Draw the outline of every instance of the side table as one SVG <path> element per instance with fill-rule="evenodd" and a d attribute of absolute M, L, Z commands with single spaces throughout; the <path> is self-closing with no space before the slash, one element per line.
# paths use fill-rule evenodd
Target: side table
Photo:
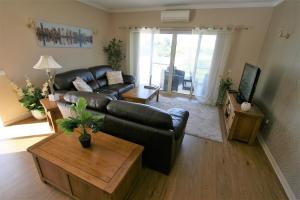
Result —
<path fill-rule="evenodd" d="M 63 118 L 63 117 L 58 107 L 56 102 L 54 101 L 49 101 L 49 99 L 47 98 L 43 99 L 41 99 L 40 102 L 42 105 L 44 107 L 48 122 L 50 126 L 55 133 L 58 133 L 58 129 L 57 125 L 55 121 L 58 119 Z"/>

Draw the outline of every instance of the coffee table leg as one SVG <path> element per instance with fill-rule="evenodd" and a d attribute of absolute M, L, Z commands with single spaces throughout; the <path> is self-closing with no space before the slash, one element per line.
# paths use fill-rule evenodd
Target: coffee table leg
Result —
<path fill-rule="evenodd" d="M 156 100 L 158 103 L 159 99 L 159 89 L 157 92 L 157 96 Z"/>

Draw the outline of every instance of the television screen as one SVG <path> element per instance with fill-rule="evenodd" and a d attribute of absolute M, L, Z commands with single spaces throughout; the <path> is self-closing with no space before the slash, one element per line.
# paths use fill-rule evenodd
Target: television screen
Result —
<path fill-rule="evenodd" d="M 239 102 L 244 101 L 251 102 L 253 97 L 256 85 L 260 74 L 260 70 L 259 68 L 247 63 L 246 62 L 244 69 L 240 83 L 239 88 L 239 97 L 240 99 L 238 100 Z"/>

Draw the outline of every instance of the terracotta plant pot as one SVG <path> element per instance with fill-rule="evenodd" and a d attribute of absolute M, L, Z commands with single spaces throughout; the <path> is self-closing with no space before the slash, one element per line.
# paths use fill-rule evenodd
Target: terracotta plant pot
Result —
<path fill-rule="evenodd" d="M 31 110 L 31 113 L 34 118 L 38 120 L 41 120 L 46 118 L 46 114 L 45 113 L 40 111 L 41 110 Z"/>
<path fill-rule="evenodd" d="M 81 134 L 79 138 L 79 140 L 83 148 L 87 148 L 91 146 L 91 135 L 87 133 L 83 134 Z"/>

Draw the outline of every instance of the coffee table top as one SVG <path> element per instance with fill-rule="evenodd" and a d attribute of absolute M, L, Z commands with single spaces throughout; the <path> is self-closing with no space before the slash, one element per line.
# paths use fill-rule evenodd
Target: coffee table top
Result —
<path fill-rule="evenodd" d="M 153 96 L 159 89 L 159 87 L 156 87 L 152 89 L 146 88 L 145 89 L 144 85 L 140 85 L 128 91 L 123 94 L 122 93 L 123 98 L 134 98 L 139 99 L 146 100 Z"/>
<path fill-rule="evenodd" d="M 51 162 L 67 171 L 68 172 L 96 186 L 109 193 L 113 192 L 126 174 L 132 165 L 138 158 L 141 154 L 143 150 L 142 146 L 115 137 L 101 132 L 92 135 L 92 143 L 91 147 L 86 149 L 82 147 L 78 139 L 78 133 L 71 135 L 60 134 L 58 133 L 51 136 L 28 148 L 29 152 Z"/>

